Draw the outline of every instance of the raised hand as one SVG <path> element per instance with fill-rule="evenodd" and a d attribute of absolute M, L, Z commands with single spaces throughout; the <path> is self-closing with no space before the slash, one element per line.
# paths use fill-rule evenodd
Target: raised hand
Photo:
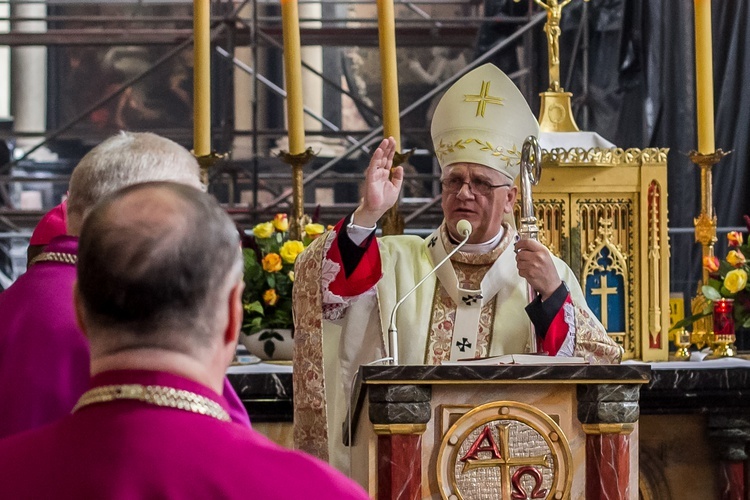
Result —
<path fill-rule="evenodd" d="M 561 285 L 561 280 L 558 274 L 549 252 L 546 247 L 537 241 L 528 239 L 518 241 L 515 245 L 517 267 L 519 275 L 527 280 L 534 290 L 541 295 L 542 300 L 549 298 L 552 294 Z"/>
<path fill-rule="evenodd" d="M 403 180 L 403 168 L 399 166 L 392 169 L 393 159 L 396 149 L 396 144 L 394 138 L 390 137 L 383 140 L 373 154 L 365 174 L 365 180 L 364 195 L 354 215 L 354 223 L 361 226 L 368 227 L 375 226 L 384 213 L 397 202 Z"/>

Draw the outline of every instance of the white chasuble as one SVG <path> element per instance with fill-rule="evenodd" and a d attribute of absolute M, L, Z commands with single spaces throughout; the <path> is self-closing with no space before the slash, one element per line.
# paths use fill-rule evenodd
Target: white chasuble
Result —
<path fill-rule="evenodd" d="M 525 281 L 518 275 L 512 244 L 515 240 L 516 231 L 506 225 L 504 234 L 496 249 L 487 254 L 478 255 L 459 252 L 419 288 L 399 309 L 396 320 L 399 333 L 399 355 L 403 364 L 438 364 L 443 361 L 489 355 L 525 352 L 531 323 L 524 309 L 528 302 Z M 392 309 L 398 299 L 403 296 L 420 280 L 449 252 L 452 245 L 442 225 L 433 235 L 424 240 L 414 237 L 387 237 L 380 240 L 380 250 L 384 276 L 377 285 L 383 341 L 387 346 L 387 327 Z"/>

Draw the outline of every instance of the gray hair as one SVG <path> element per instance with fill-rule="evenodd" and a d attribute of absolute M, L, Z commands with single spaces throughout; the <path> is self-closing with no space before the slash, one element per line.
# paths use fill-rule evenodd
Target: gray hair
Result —
<path fill-rule="evenodd" d="M 171 181 L 200 188 L 200 168 L 193 155 L 177 143 L 152 133 L 141 133 L 121 132 L 101 143 L 84 156 L 73 171 L 70 182 L 67 208 L 69 220 L 69 231 L 72 235 L 77 233 L 83 220 L 94 205 L 107 195 L 129 185 L 153 181 Z"/>
<path fill-rule="evenodd" d="M 243 266 L 239 235 L 231 219 L 213 197 L 189 186 L 168 182 L 154 182 L 127 187 L 107 197 L 92 210 L 83 223 L 79 246 L 77 273 L 79 294 L 85 306 L 87 323 L 94 327 L 90 332 L 92 341 L 100 341 L 99 346 L 109 351 L 142 348 L 159 348 L 189 353 L 210 345 L 217 340 L 217 325 L 221 325 L 229 292 L 241 279 Z"/>

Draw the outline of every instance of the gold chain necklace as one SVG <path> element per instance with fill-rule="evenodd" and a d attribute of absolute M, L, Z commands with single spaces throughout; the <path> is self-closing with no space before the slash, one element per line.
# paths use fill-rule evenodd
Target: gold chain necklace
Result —
<path fill-rule="evenodd" d="M 32 259 L 29 266 L 30 266 L 39 262 L 55 262 L 76 265 L 77 261 L 77 255 L 69 253 L 61 252 L 43 252 L 38 255 Z"/>
<path fill-rule="evenodd" d="M 135 400 L 158 406 L 178 409 L 209 416 L 229 423 L 231 419 L 221 405 L 211 399 L 189 391 L 162 386 L 131 384 L 123 384 L 98 387 L 90 390 L 83 394 L 72 411 L 73 413 L 82 408 L 89 405 L 109 402 L 117 400 Z"/>

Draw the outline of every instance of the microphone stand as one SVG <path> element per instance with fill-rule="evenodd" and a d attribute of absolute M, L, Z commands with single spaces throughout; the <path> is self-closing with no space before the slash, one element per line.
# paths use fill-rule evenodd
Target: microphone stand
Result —
<path fill-rule="evenodd" d="M 522 147 L 520 165 L 521 203 L 521 211 L 520 226 L 518 232 L 521 239 L 531 239 L 538 241 L 539 229 L 532 198 L 531 186 L 537 184 L 541 177 L 541 149 L 535 136 L 528 136 Z M 537 352 L 537 341 L 534 327 L 532 322 L 530 329 L 529 349 L 532 354 Z M 528 299 L 531 303 L 537 295 L 534 290 L 529 284 L 528 289 Z"/>
<path fill-rule="evenodd" d="M 446 262 L 459 250 L 467 243 L 473 229 L 468 221 L 462 220 L 456 225 L 459 232 L 464 235 L 464 239 L 424 277 L 405 295 L 397 302 L 392 311 L 390 318 L 390 325 L 388 330 L 389 344 L 390 364 L 395 365 L 399 365 L 398 345 L 398 331 L 396 325 L 396 314 L 398 309 L 402 303 Z"/>

